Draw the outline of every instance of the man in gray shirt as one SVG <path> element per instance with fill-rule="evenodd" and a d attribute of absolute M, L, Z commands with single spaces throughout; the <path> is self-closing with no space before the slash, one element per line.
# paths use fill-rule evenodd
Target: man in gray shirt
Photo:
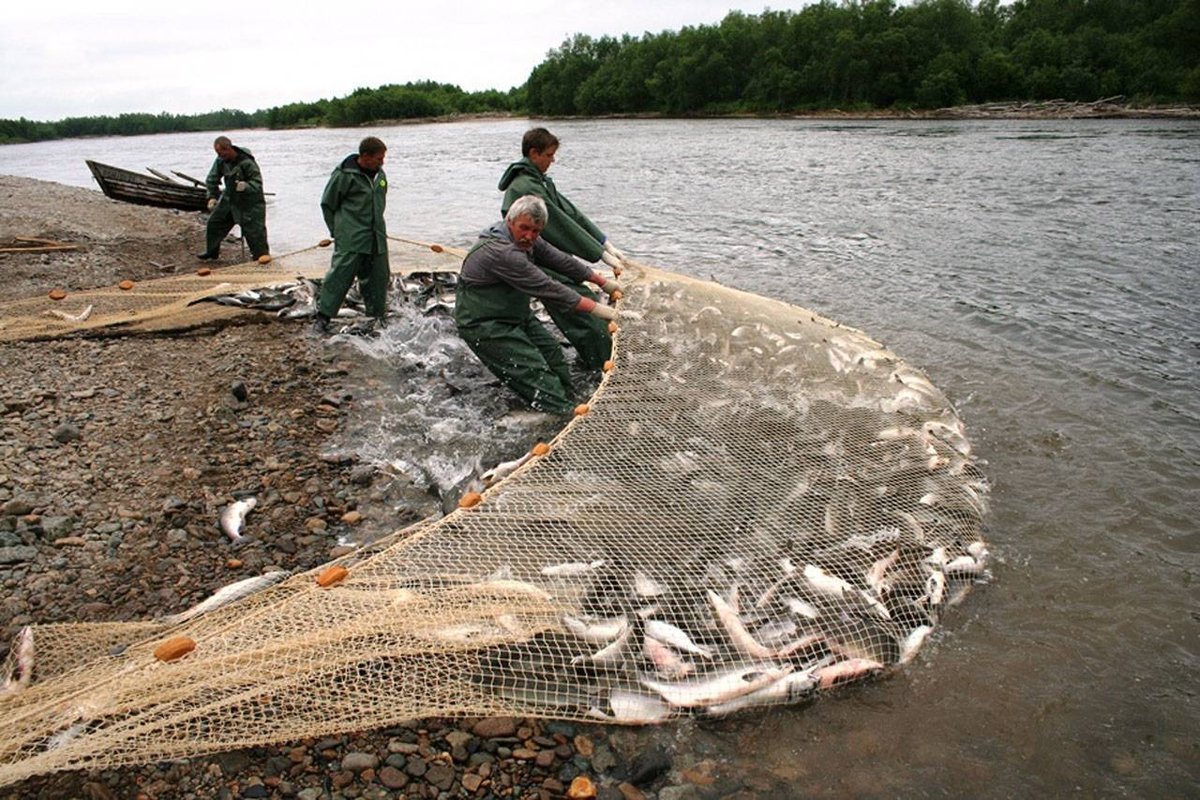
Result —
<path fill-rule="evenodd" d="M 459 334 L 489 370 L 536 409 L 558 414 L 569 414 L 573 409 L 570 373 L 558 342 L 534 316 L 529 299 L 535 296 L 546 305 L 581 314 L 591 314 L 605 320 L 616 319 L 615 309 L 582 296 L 566 285 L 549 277 L 539 266 L 548 267 L 579 282 L 588 281 L 610 295 L 621 288 L 615 280 L 602 277 L 584 263 L 539 238 L 549 213 L 542 198 L 526 195 L 512 203 L 504 220 L 485 230 L 464 260 L 456 295 L 455 320 Z"/>

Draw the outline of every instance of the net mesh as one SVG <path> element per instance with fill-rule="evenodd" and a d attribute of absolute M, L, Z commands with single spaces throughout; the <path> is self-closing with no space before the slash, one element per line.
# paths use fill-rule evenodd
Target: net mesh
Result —
<path fill-rule="evenodd" d="M 494 714 L 643 724 L 696 714 L 723 714 L 788 702 L 908 663 L 944 612 L 985 575 L 987 553 L 981 537 L 988 488 L 952 405 L 919 371 L 864 334 L 796 307 L 635 263 L 626 274 L 612 364 L 595 394 L 554 440 L 506 467 L 514 471 L 446 516 L 408 527 L 317 570 L 289 577 L 222 607 L 181 620 L 43 625 L 24 630 L 8 656 L 9 688 L 0 698 L 0 783 L 40 773 L 159 760 L 387 725 L 411 718 Z M 193 648 L 176 659 L 158 649 L 170 639 Z"/>

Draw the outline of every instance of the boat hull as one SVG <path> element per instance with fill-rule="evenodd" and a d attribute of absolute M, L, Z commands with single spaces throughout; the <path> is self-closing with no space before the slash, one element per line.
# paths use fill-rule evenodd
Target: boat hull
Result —
<path fill-rule="evenodd" d="M 86 159 L 89 169 L 105 195 L 115 200 L 142 205 L 191 211 L 204 211 L 207 207 L 207 194 L 204 188 L 179 184 Z"/>

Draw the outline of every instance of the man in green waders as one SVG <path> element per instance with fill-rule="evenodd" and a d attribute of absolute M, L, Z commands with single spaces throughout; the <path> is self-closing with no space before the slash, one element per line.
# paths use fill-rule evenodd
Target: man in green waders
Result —
<path fill-rule="evenodd" d="M 215 160 L 206 178 L 207 204 L 210 215 L 206 225 L 206 249 L 196 257 L 202 260 L 218 259 L 221 242 L 235 225 L 239 225 L 254 258 L 269 254 L 265 217 L 265 203 L 261 171 L 249 150 L 232 144 L 227 136 L 218 136 L 214 142 Z"/>
<path fill-rule="evenodd" d="M 558 249 L 592 263 L 603 260 L 619 276 L 624 260 L 623 254 L 612 245 L 594 223 L 558 191 L 552 179 L 546 175 L 555 158 L 559 145 L 558 139 L 545 128 L 535 128 L 526 132 L 522 140 L 522 159 L 509 165 L 502 176 L 498 188 L 505 192 L 501 206 L 501 214 L 505 216 L 515 199 L 527 195 L 542 197 L 548 207 L 550 216 L 542 235 L 543 239 Z M 547 306 L 547 311 L 557 326 L 576 349 L 578 364 L 585 369 L 600 369 L 611 353 L 611 339 L 605 322 L 595 317 L 583 316 Z M 572 281 L 558 270 L 547 270 L 547 274 L 587 298 L 596 300 L 597 296 L 577 281 Z"/>
<path fill-rule="evenodd" d="M 536 409 L 557 414 L 568 414 L 573 411 L 571 375 L 557 339 L 536 319 L 530 305 L 530 297 L 540 298 L 547 309 L 554 308 L 562 314 L 598 320 L 608 337 L 607 323 L 616 317 L 616 311 L 549 277 L 544 270 L 555 270 L 575 283 L 590 281 L 609 294 L 621 289 L 614 279 L 605 279 L 580 261 L 539 238 L 549 216 L 545 202 L 537 196 L 520 197 L 510 205 L 504 219 L 484 231 L 463 262 L 456 295 L 455 320 L 459 334 L 489 370 Z"/>
<path fill-rule="evenodd" d="M 383 326 L 387 310 L 387 291 L 390 279 L 386 227 L 384 218 L 388 180 L 383 169 L 387 146 L 379 139 L 370 135 L 361 141 L 358 153 L 347 156 L 332 173 L 323 192 L 320 205 L 329 232 L 334 241 L 334 251 L 329 269 L 324 277 L 317 302 L 317 311 L 312 330 L 320 335 L 328 332 L 330 320 L 336 316 L 353 281 L 357 278 L 368 316 L 372 318 L 374 325 Z"/>

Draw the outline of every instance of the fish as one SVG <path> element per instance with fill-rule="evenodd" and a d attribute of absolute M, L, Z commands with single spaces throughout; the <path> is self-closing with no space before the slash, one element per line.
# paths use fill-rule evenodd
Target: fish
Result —
<path fill-rule="evenodd" d="M 780 560 L 780 565 L 783 575 L 765 591 L 763 593 L 755 603 L 755 608 L 762 608 L 773 599 L 778 590 L 796 573 L 796 568 L 789 558 L 785 557 Z"/>
<path fill-rule="evenodd" d="M 654 665 L 656 674 L 663 679 L 676 680 L 686 677 L 695 671 L 695 665 L 691 662 L 684 659 L 668 645 L 653 637 L 646 635 L 643 639 L 643 652 Z"/>
<path fill-rule="evenodd" d="M 235 545 L 245 538 L 242 534 L 245 518 L 257 504 L 256 498 L 249 497 L 234 502 L 225 507 L 220 513 L 219 518 L 221 529 Z"/>
<path fill-rule="evenodd" d="M 227 605 L 280 582 L 291 575 L 290 571 L 277 570 L 244 579 L 222 587 L 206 599 L 184 611 L 166 618 L 167 624 L 178 624 Z"/>
<path fill-rule="evenodd" d="M 569 562 L 546 566 L 541 569 L 541 574 L 550 577 L 573 577 L 589 573 L 594 571 L 605 564 L 604 559 L 599 559 L 588 562 Z"/>
<path fill-rule="evenodd" d="M 815 670 L 814 675 L 819 689 L 828 689 L 835 685 L 859 679 L 878 673 L 884 669 L 884 664 L 871 659 L 857 658 L 850 658 Z"/>
<path fill-rule="evenodd" d="M 637 570 L 634 574 L 634 590 L 637 595 L 641 597 L 648 598 L 657 597 L 665 594 L 666 590 L 657 582 L 652 578 Z"/>
<path fill-rule="evenodd" d="M 759 643 L 749 632 L 741 621 L 735 608 L 718 594 L 710 589 L 707 593 L 718 619 L 737 650 L 749 657 L 759 659 L 770 658 L 773 654 L 773 650 Z"/>
<path fill-rule="evenodd" d="M 757 690 L 725 702 L 709 705 L 704 713 L 710 716 L 723 716 L 750 708 L 787 703 L 793 703 L 814 692 L 817 686 L 817 681 L 813 674 L 813 669 L 793 672 Z"/>
<path fill-rule="evenodd" d="M 801 599 L 793 597 L 789 597 L 784 600 L 785 605 L 787 606 L 790 612 L 798 616 L 802 616 L 813 620 L 817 619 L 821 616 L 821 612 L 816 606 L 811 603 Z"/>
<path fill-rule="evenodd" d="M 900 654 L 897 663 L 902 665 L 908 663 L 913 659 L 928 636 L 933 630 L 932 626 L 926 625 L 919 625 L 911 630 L 900 645 Z"/>
<path fill-rule="evenodd" d="M 532 458 L 532 453 L 530 452 L 515 460 L 500 463 L 486 472 L 482 473 L 480 477 L 486 486 L 490 486 L 494 483 L 506 478 L 526 463 Z"/>
<path fill-rule="evenodd" d="M 591 642 L 610 642 L 618 636 L 629 627 L 628 617 L 624 615 L 601 620 L 587 619 L 581 619 L 564 613 L 561 618 L 564 625 L 570 632 L 579 638 Z"/>
<path fill-rule="evenodd" d="M 21 629 L 16 638 L 13 648 L 15 655 L 14 665 L 11 672 L 0 687 L 0 696 L 17 693 L 27 688 L 31 681 L 34 667 L 35 652 L 33 628 L 27 625 Z"/>
<path fill-rule="evenodd" d="M 466 587 L 473 593 L 492 593 L 514 595 L 523 595 L 542 600 L 549 600 L 553 597 L 545 590 L 531 583 L 514 579 L 495 579 L 486 580 L 471 584 Z"/>
<path fill-rule="evenodd" d="M 711 659 L 715 653 L 709 648 L 695 643 L 688 634 L 678 627 L 660 620 L 646 620 L 644 630 L 646 634 L 679 650 Z"/>
<path fill-rule="evenodd" d="M 631 725 L 654 724 L 664 722 L 674 714 L 672 708 L 656 696 L 623 689 L 613 689 L 608 695 L 608 704 L 611 714 L 593 705 L 587 712 L 587 716 L 605 721 Z"/>
<path fill-rule="evenodd" d="M 665 682 L 645 676 L 641 676 L 641 685 L 659 694 L 669 705 L 680 708 L 691 708 L 704 707 L 726 703 L 736 698 L 761 689 L 782 678 L 794 669 L 791 665 L 767 665 L 755 664 L 735 668 L 685 681 L 675 682 Z"/>
<path fill-rule="evenodd" d="M 618 663 L 623 660 L 625 651 L 633 630 L 633 626 L 626 625 L 625 629 L 618 634 L 609 644 L 589 656 L 577 656 L 571 660 L 573 664 L 585 662 L 600 664 L 609 664 Z"/>
<path fill-rule="evenodd" d="M 882 602 L 874 595 L 870 589 L 862 590 L 856 588 L 843 579 L 825 572 L 821 567 L 813 564 L 806 564 L 803 573 L 804 578 L 815 591 L 821 594 L 848 602 L 855 598 L 860 598 L 876 614 L 884 618 L 890 618 L 890 613 Z"/>

